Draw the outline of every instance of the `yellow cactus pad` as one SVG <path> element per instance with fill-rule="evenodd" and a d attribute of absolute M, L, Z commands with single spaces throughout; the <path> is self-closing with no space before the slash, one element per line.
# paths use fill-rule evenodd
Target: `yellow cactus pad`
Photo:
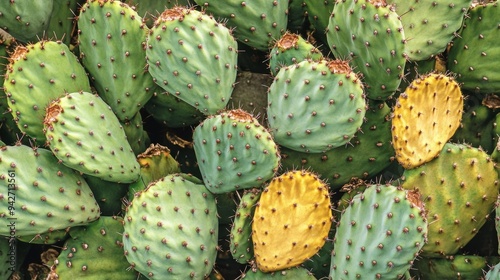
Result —
<path fill-rule="evenodd" d="M 252 236 L 256 263 L 259 269 L 265 272 L 281 270 L 299 265 L 317 253 L 326 241 L 332 222 L 332 214 L 328 189 L 327 185 L 314 174 L 307 171 L 290 171 L 273 179 L 262 193 L 259 202 L 256 207 L 252 227 Z"/>
<path fill-rule="evenodd" d="M 419 166 L 431 160 L 437 156 L 447 142 L 459 127 L 463 111 L 463 98 L 461 90 L 458 83 L 450 77 L 443 74 L 432 73 L 420 77 L 414 80 L 408 87 L 405 92 L 400 95 L 394 108 L 392 123 L 392 143 L 396 153 L 396 157 L 399 163 L 406 169 L 411 169 Z"/>

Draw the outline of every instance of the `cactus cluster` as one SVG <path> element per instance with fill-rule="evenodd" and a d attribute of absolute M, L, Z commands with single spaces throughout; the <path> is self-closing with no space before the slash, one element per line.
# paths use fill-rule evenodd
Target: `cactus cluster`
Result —
<path fill-rule="evenodd" d="M 16 280 L 95 279 L 349 279 L 499 279 L 500 263 L 500 94 L 498 0 L 416 0 L 266 0 L 242 1 L 232 0 L 6 0 L 0 3 L 0 274 L 0 279 Z"/>

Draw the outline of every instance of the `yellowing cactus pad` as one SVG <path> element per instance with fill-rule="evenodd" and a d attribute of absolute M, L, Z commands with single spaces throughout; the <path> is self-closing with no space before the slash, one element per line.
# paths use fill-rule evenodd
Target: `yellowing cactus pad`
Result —
<path fill-rule="evenodd" d="M 419 166 L 431 160 L 437 156 L 447 142 L 455 132 L 460 124 L 463 110 L 463 97 L 458 83 L 450 77 L 443 74 L 437 74 L 433 73 L 416 78 L 399 97 L 395 107 L 392 122 L 392 141 L 398 162 L 406 169 L 411 169 Z"/>
<path fill-rule="evenodd" d="M 307 171 L 290 171 L 274 178 L 262 193 L 255 210 L 252 227 L 252 236 L 256 263 L 259 269 L 265 272 L 281 270 L 299 265 L 317 253 L 326 241 L 332 222 L 332 216 L 328 186 L 314 174 Z"/>

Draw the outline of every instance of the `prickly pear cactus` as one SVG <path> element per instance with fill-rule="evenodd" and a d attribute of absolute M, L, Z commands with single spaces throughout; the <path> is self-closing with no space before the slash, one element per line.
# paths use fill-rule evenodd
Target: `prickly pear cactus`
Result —
<path fill-rule="evenodd" d="M 148 37 L 148 45 L 146 51 L 150 72 L 157 84 L 170 94 L 191 105 L 206 115 L 214 114 L 225 107 L 230 99 L 237 72 L 237 42 L 232 36 L 231 31 L 221 23 L 217 22 L 214 18 L 196 10 L 179 6 L 165 10 L 158 18 Z"/>
<path fill-rule="evenodd" d="M 391 135 L 390 108 L 385 102 L 370 100 L 365 116 L 365 119 L 360 129 L 350 141 L 348 145 L 338 147 L 323 153 L 307 153 L 295 151 L 284 147 L 280 147 L 281 160 L 282 166 L 285 170 L 298 167 L 305 169 L 309 169 L 321 175 L 321 177 L 327 179 L 332 190 L 340 188 L 345 184 L 351 181 L 352 178 L 357 178 L 365 180 L 372 178 L 381 171 L 388 167 L 394 160 L 394 150 L 391 144 Z"/>
<path fill-rule="evenodd" d="M 457 74 L 457 81 L 461 83 L 463 89 L 481 93 L 499 92 L 500 88 L 500 78 L 498 68 L 497 60 L 500 55 L 500 49 L 497 44 L 497 39 L 500 33 L 500 29 L 498 29 L 498 21 L 499 5 L 497 1 L 490 2 L 485 0 L 483 3 L 474 5 L 469 11 L 463 23 L 464 25 L 459 35 L 453 40 L 452 45 L 448 53 L 447 66 L 450 71 Z"/>
<path fill-rule="evenodd" d="M 439 257 L 454 254 L 474 237 L 483 225 L 493 210 L 499 191 L 498 176 L 493 163 L 488 154 L 480 149 L 461 144 L 446 143 L 440 153 L 439 157 L 415 169 L 407 170 L 403 173 L 404 180 L 401 185 L 406 190 L 418 190 L 421 198 L 425 202 L 429 223 L 428 242 L 422 249 L 422 256 Z"/>
<path fill-rule="evenodd" d="M 20 145 L 21 146 L 5 146 L 0 149 L 0 212 L 0 235 L 10 236 L 13 229 L 15 235 L 23 236 L 40 234 L 70 227 L 85 225 L 99 218 L 100 214 L 99 208 L 93 194 L 82 176 L 65 166 L 59 163 L 57 158 L 48 150 Z"/>
<path fill-rule="evenodd" d="M 264 272 L 271 272 L 293 267 L 301 264 L 318 252 L 326 241 L 332 222 L 332 212 L 330 202 L 328 186 L 313 173 L 304 170 L 289 171 L 273 179 L 263 191 L 255 210 L 252 226 L 252 238 L 254 247 L 255 261 L 258 268 Z"/>
<path fill-rule="evenodd" d="M 131 266 L 150 279 L 203 279 L 209 275 L 215 262 L 218 237 L 218 223 L 215 198 L 203 185 L 201 181 L 191 175 L 183 174 L 173 174 L 165 177 L 151 184 L 144 191 L 137 193 L 132 202 L 128 207 L 124 219 L 124 228 L 123 239 L 125 255 Z"/>
<path fill-rule="evenodd" d="M 68 228 L 50 231 L 42 233 L 40 233 L 32 235 L 28 235 L 18 236 L 16 240 L 32 244 L 54 244 L 65 240 L 69 237 L 68 233 L 71 228 L 69 226 Z"/>
<path fill-rule="evenodd" d="M 279 166 L 280 159 L 277 146 L 268 130 L 264 127 L 250 114 L 240 109 L 231 110 L 209 117 L 196 127 L 193 133 L 193 139 L 194 149 L 203 180 L 207 188 L 214 193 L 227 193 L 235 190 L 259 187 L 274 176 Z"/>
<path fill-rule="evenodd" d="M 280 39 L 276 41 L 269 55 L 269 67 L 272 75 L 275 76 L 282 67 L 292 65 L 300 62 L 304 60 L 309 59 L 316 61 L 323 59 L 323 56 L 320 50 L 311 43 L 298 34 L 295 34 L 287 31 Z"/>
<path fill-rule="evenodd" d="M 455 37 L 459 37 L 458 32 L 462 24 L 464 17 L 468 10 L 472 0 L 442 0 L 438 1 L 432 0 L 387 0 L 388 3 L 395 5 L 396 13 L 400 15 L 406 37 L 408 38 L 405 43 L 405 51 L 409 59 L 416 61 L 425 60 L 444 51 L 448 45 Z"/>
<path fill-rule="evenodd" d="M 394 108 L 392 123 L 392 141 L 396 154 L 396 158 L 401 165 L 408 169 L 417 167 L 435 158 L 440 152 L 447 141 L 452 137 L 459 126 L 462 117 L 463 107 L 463 98 L 459 84 L 452 78 L 442 74 L 429 74 L 420 77 L 412 82 L 405 92 L 400 95 Z"/>
<path fill-rule="evenodd" d="M 362 80 L 365 85 L 367 98 L 384 100 L 393 95 L 398 88 L 403 76 L 406 59 L 404 43 L 406 39 L 400 17 L 395 11 L 395 6 L 387 4 L 383 1 L 358 0 L 352 1 L 341 0 L 336 3 L 330 17 L 327 32 L 328 45 L 335 57 L 349 59 L 353 68 L 362 73 Z"/>
<path fill-rule="evenodd" d="M 485 280 L 495 280 L 500 279 L 500 263 L 492 267 L 488 271 L 485 276 Z"/>
<path fill-rule="evenodd" d="M 241 196 L 230 230 L 230 252 L 232 256 L 238 263 L 245 264 L 249 263 L 254 258 L 252 239 L 251 240 L 252 228 L 252 223 L 256 204 L 260 198 L 261 192 L 259 189 L 252 189 L 244 192 Z"/>
<path fill-rule="evenodd" d="M 114 112 L 121 121 L 131 120 L 153 95 L 154 83 L 153 78 L 148 74 L 146 64 L 146 40 L 149 30 L 145 25 L 137 12 L 131 7 L 119 1 L 109 0 L 89 0 L 81 8 L 78 17 L 78 42 L 82 63 L 90 74 L 93 83 L 98 93 L 107 104 L 111 106 Z"/>
<path fill-rule="evenodd" d="M 24 42 L 35 42 L 44 35 L 44 32 L 48 26 L 54 5 L 53 0 L 42 1 L 20 0 L 0 1 L 0 28 L 11 34 L 17 40 Z"/>
<path fill-rule="evenodd" d="M 255 267 L 252 267 L 243 273 L 239 279 L 254 280 L 280 279 L 288 279 L 292 280 L 299 279 L 308 280 L 312 280 L 316 279 L 307 269 L 300 267 L 295 267 L 287 269 L 276 271 L 270 273 L 264 272 Z"/>
<path fill-rule="evenodd" d="M 137 279 L 137 272 L 129 268 L 129 264 L 123 253 L 122 233 L 123 231 L 123 218 L 114 216 L 102 216 L 99 220 L 95 221 L 84 227 L 78 227 L 70 230 L 70 234 L 71 238 L 65 243 L 61 252 L 51 269 L 53 278 L 56 274 L 59 279 L 129 279 Z"/>
<path fill-rule="evenodd" d="M 39 144 L 44 144 L 46 139 L 43 132 L 43 119 L 45 115 L 45 108 L 54 100 L 69 92 L 90 91 L 90 85 L 85 70 L 76 57 L 70 50 L 68 46 L 59 41 L 40 41 L 26 46 L 18 45 L 10 57 L 3 85 L 10 111 L 20 130 L 30 136 Z"/>
<path fill-rule="evenodd" d="M 371 185 L 362 193 L 355 196 L 343 213 L 337 225 L 337 229 L 334 239 L 334 248 L 332 255 L 330 275 L 331 279 L 398 279 L 409 270 L 412 262 L 417 256 L 420 250 L 426 241 L 427 227 L 424 205 L 417 192 L 409 191 L 390 185 Z"/>
<path fill-rule="evenodd" d="M 470 255 L 451 255 L 451 256 L 436 258 L 429 258 L 425 257 L 417 259 L 414 263 L 411 273 L 413 277 L 417 277 L 416 279 L 436 280 L 449 279 L 483 279 L 484 273 L 482 272 L 488 268 L 486 257 Z M 497 277 L 492 279 L 498 279 Z"/>
<path fill-rule="evenodd" d="M 267 110 L 269 126 L 276 142 L 281 145 L 294 150 L 311 153 L 321 153 L 343 145 L 350 141 L 361 125 L 366 112 L 366 103 L 363 88 L 358 77 L 344 60 L 325 60 L 318 61 L 306 60 L 301 62 L 281 69 L 276 76 L 268 91 L 268 102 Z"/>
<path fill-rule="evenodd" d="M 113 182 L 130 183 L 136 181 L 139 177 L 139 165 L 118 119 L 111 109 L 99 96 L 86 92 L 74 92 L 66 95 L 54 101 L 47 107 L 44 122 L 44 131 L 48 145 L 62 163 L 80 172 Z"/>
<path fill-rule="evenodd" d="M 267 52 L 274 41 L 282 36 L 286 29 L 288 16 L 288 1 L 268 0 L 257 0 L 251 1 L 229 0 L 224 1 L 214 0 L 194 0 L 198 5 L 209 14 L 213 14 L 217 18 L 222 18 L 227 22 L 227 26 L 234 29 L 234 33 L 237 40 L 253 48 Z"/>

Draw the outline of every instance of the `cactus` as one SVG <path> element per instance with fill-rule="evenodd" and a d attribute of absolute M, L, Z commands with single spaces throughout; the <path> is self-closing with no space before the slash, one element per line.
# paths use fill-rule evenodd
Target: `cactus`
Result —
<path fill-rule="evenodd" d="M 337 225 L 337 229 L 334 239 L 334 248 L 332 255 L 330 277 L 334 279 L 399 279 L 409 270 L 413 261 L 426 241 L 427 225 L 423 203 L 417 192 L 408 191 L 389 185 L 371 185 L 362 193 L 355 196 L 343 213 Z"/>
<path fill-rule="evenodd" d="M 500 262 L 489 269 L 485 276 L 485 280 L 491 280 L 500 279 Z"/>
<path fill-rule="evenodd" d="M 321 153 L 343 145 L 349 142 L 362 124 L 366 111 L 366 104 L 362 85 L 357 76 L 345 61 L 337 60 L 325 60 L 317 61 L 305 60 L 297 64 L 282 68 L 277 75 L 269 88 L 267 113 L 270 129 L 277 143 L 293 150 L 314 153 Z"/>
<path fill-rule="evenodd" d="M 313 173 L 304 170 L 289 171 L 273 179 L 263 191 L 255 210 L 252 226 L 252 237 L 256 266 L 264 272 L 271 272 L 293 267 L 301 264 L 318 252 L 323 246 L 328 236 L 332 222 L 332 214 L 328 186 Z"/>
<path fill-rule="evenodd" d="M 22 236 L 39 234 L 81 225 L 85 225 L 99 218 L 100 214 L 98 205 L 90 189 L 81 175 L 77 174 L 71 169 L 59 163 L 57 158 L 48 150 L 40 148 L 33 148 L 26 146 L 21 145 L 17 146 L 3 146 L 0 150 L 0 218 L 0 235 L 11 236 L 14 229 L 14 235 Z"/>
<path fill-rule="evenodd" d="M 498 2 L 490 2 L 486 1 L 479 4 L 475 4 L 469 11 L 467 16 L 464 20 L 463 25 L 464 25 L 457 38 L 452 41 L 452 46 L 448 53 L 447 66 L 450 71 L 456 74 L 458 82 L 462 84 L 462 89 L 471 91 L 482 94 L 493 92 L 498 92 L 500 88 L 500 80 L 498 64 L 496 62 L 500 54 L 500 50 L 496 43 L 499 33 L 497 17 L 498 13 Z"/>
<path fill-rule="evenodd" d="M 459 36 L 458 33 L 465 15 L 473 0 L 462 0 L 458 1 L 454 0 L 439 1 L 429 0 L 416 0 L 412 1 L 400 0 L 387 0 L 388 3 L 395 5 L 396 13 L 400 15 L 404 30 L 407 39 L 405 43 L 405 52 L 411 60 L 416 61 L 425 60 L 442 53 L 454 38 Z"/>
<path fill-rule="evenodd" d="M 498 193 L 498 175 L 490 158 L 484 151 L 466 145 L 446 143 L 440 153 L 439 157 L 415 169 L 407 170 L 403 173 L 404 180 L 401 185 L 404 189 L 411 190 L 415 189 L 419 191 L 421 198 L 425 202 L 429 223 L 428 243 L 422 249 L 422 256 L 437 257 L 454 254 L 472 239 L 484 224 L 493 210 Z"/>
<path fill-rule="evenodd" d="M 260 198 L 261 192 L 259 189 L 253 189 L 251 190 L 246 190 L 241 196 L 230 230 L 230 252 L 232 256 L 238 263 L 245 264 L 249 263 L 254 258 L 252 239 L 251 240 L 252 228 L 252 221 L 254 216 L 255 206 Z"/>
<path fill-rule="evenodd" d="M 405 92 L 400 95 L 394 108 L 392 123 L 392 132 L 393 146 L 396 152 L 396 158 L 401 165 L 408 169 L 417 167 L 431 160 L 437 156 L 445 144 L 453 135 L 460 124 L 463 110 L 463 97 L 458 83 L 452 78 L 442 74 L 429 74 L 420 77 L 412 82 Z"/>
<path fill-rule="evenodd" d="M 82 0 L 53 0 L 53 8 L 52 12 L 50 16 L 50 20 L 46 30 L 46 36 L 49 38 L 56 38 L 54 40 L 59 40 L 68 46 L 74 43 L 73 40 L 76 22 L 76 15 L 81 5 Z"/>
<path fill-rule="evenodd" d="M 139 112 L 129 120 L 124 122 L 120 122 L 122 126 L 127 137 L 127 141 L 128 141 L 135 155 L 139 155 L 141 153 L 143 153 L 150 144 L 150 139 L 147 131 L 144 130 L 143 123 L 143 119 L 141 113 Z"/>
<path fill-rule="evenodd" d="M 206 115 L 214 114 L 225 107 L 229 101 L 237 73 L 237 44 L 228 28 L 211 17 L 193 9 L 178 6 L 164 11 L 158 18 L 148 37 L 148 45 L 146 51 L 150 73 L 157 84 L 170 94 L 191 105 Z"/>
<path fill-rule="evenodd" d="M 400 18 L 393 5 L 388 5 L 383 1 L 373 1 L 361 0 L 349 1 L 343 0 L 336 3 L 329 21 L 327 32 L 327 41 L 332 52 L 335 57 L 349 60 L 354 69 L 362 73 L 362 80 L 365 86 L 367 97 L 371 99 L 385 100 L 394 94 L 398 88 L 403 76 L 406 59 L 404 43 L 406 39 Z"/>
<path fill-rule="evenodd" d="M 124 219 L 124 228 L 123 239 L 125 255 L 131 266 L 144 275 L 149 279 L 203 279 L 209 275 L 215 262 L 218 237 L 218 224 L 215 199 L 211 193 L 204 187 L 202 182 L 196 178 L 185 174 L 171 174 L 149 185 L 144 191 L 137 193 L 127 210 Z"/>
<path fill-rule="evenodd" d="M 111 106 L 114 112 L 121 121 L 127 121 L 132 119 L 153 95 L 153 91 L 156 87 L 152 78 L 147 72 L 146 61 L 146 39 L 149 31 L 136 11 L 129 6 L 119 1 L 109 0 L 89 0 L 81 7 L 78 19 L 78 41 L 82 63 L 90 74 L 92 82 L 98 93 L 107 104 Z"/>
<path fill-rule="evenodd" d="M 45 31 L 49 24 L 51 14 L 53 10 L 54 4 L 53 0 L 41 1 L 21 0 L 1 1 L 0 8 L 0 28 L 11 34 L 15 39 L 23 42 L 30 43 L 36 42 L 43 37 Z"/>
<path fill-rule="evenodd" d="M 154 22 L 158 15 L 166 9 L 173 8 L 177 6 L 190 7 L 195 4 L 193 0 L 125 0 L 124 2 L 130 6 L 134 6 L 137 12 L 143 19 L 146 24 L 150 27 L 154 26 Z"/>
<path fill-rule="evenodd" d="M 137 273 L 133 270 L 129 269 L 129 264 L 123 253 L 122 233 L 123 229 L 122 218 L 114 216 L 103 216 L 98 220 L 84 227 L 72 228 L 69 233 L 71 238 L 66 241 L 60 254 L 51 269 L 51 273 L 52 277 L 58 276 L 52 279 L 126 279 L 132 280 L 137 279 Z"/>
<path fill-rule="evenodd" d="M 487 269 L 487 262 L 486 257 L 469 255 L 452 255 L 445 258 L 421 258 L 415 261 L 413 269 L 411 271 L 412 276 L 417 277 L 417 279 L 435 280 L 448 279 L 483 279 L 483 270 Z"/>
<path fill-rule="evenodd" d="M 88 175 L 85 175 L 84 178 L 87 183 L 92 191 L 101 211 L 101 216 L 112 216 L 120 214 L 122 210 L 123 200 L 127 195 L 129 184 L 124 184 L 115 182 L 105 181 L 100 178 Z"/>
<path fill-rule="evenodd" d="M 322 153 L 307 153 L 294 151 L 280 146 L 281 160 L 283 169 L 291 169 L 295 167 L 306 169 L 310 169 L 328 180 L 331 189 L 333 190 L 341 187 L 353 178 L 357 178 L 365 180 L 372 178 L 381 171 L 388 167 L 394 159 L 394 150 L 391 144 L 390 127 L 391 124 L 389 120 L 390 108 L 385 102 L 369 100 L 368 104 L 368 108 L 365 115 L 365 120 L 360 129 L 347 145 L 335 148 L 329 151 Z"/>
<path fill-rule="evenodd" d="M 288 1 L 271 1 L 265 0 L 244 2 L 236 0 L 221 1 L 217 0 L 194 0 L 203 10 L 217 18 L 222 18 L 227 22 L 227 26 L 234 29 L 234 34 L 237 40 L 255 49 L 267 52 L 273 42 L 282 36 L 286 29 L 288 20 Z"/>
<path fill-rule="evenodd" d="M 49 146 L 59 160 L 64 164 L 83 173 L 114 182 L 128 183 L 136 181 L 139 177 L 139 166 L 121 125 L 109 106 L 98 96 L 86 92 L 74 92 L 66 95 L 54 101 L 47 107 L 44 122 L 44 132 Z"/>
<path fill-rule="evenodd" d="M 312 280 L 316 279 L 307 269 L 299 267 L 290 268 L 269 273 L 263 272 L 257 268 L 253 267 L 243 273 L 239 279 L 254 280 L 280 279 L 288 279 L 293 280 L 295 279 Z"/>
<path fill-rule="evenodd" d="M 23 242 L 33 244 L 55 244 L 62 241 L 66 240 L 68 237 L 68 233 L 70 229 L 69 226 L 68 228 L 50 231 L 48 232 L 41 233 L 30 235 L 17 236 L 17 240 Z"/>
<path fill-rule="evenodd" d="M 207 188 L 213 193 L 227 193 L 235 190 L 259 187 L 274 176 L 279 166 L 279 157 L 277 146 L 268 130 L 264 127 L 251 115 L 243 110 L 235 109 L 205 119 L 202 124 L 198 125 L 193 132 L 193 139 L 194 149 L 203 180 Z"/>
<path fill-rule="evenodd" d="M 335 6 L 336 0 L 325 0 L 321 1 L 313 0 L 301 0 L 303 6 L 306 12 L 314 36 L 322 42 L 327 43 L 326 32 L 328 27 L 330 16 Z"/>
<path fill-rule="evenodd" d="M 3 84 L 10 111 L 20 130 L 30 136 L 39 144 L 44 144 L 46 139 L 43 132 L 43 121 L 45 114 L 45 108 L 54 100 L 62 96 L 66 93 L 80 91 L 90 91 L 90 85 L 85 70 L 67 46 L 59 41 L 42 41 L 26 46 L 18 45 L 9 58 L 9 63 Z"/>
<path fill-rule="evenodd" d="M 322 52 L 310 42 L 306 40 L 300 35 L 286 32 L 280 39 L 276 41 L 269 55 L 269 67 L 272 75 L 275 76 L 282 67 L 295 64 L 307 59 L 310 59 L 314 61 L 322 60 L 323 58 Z"/>

